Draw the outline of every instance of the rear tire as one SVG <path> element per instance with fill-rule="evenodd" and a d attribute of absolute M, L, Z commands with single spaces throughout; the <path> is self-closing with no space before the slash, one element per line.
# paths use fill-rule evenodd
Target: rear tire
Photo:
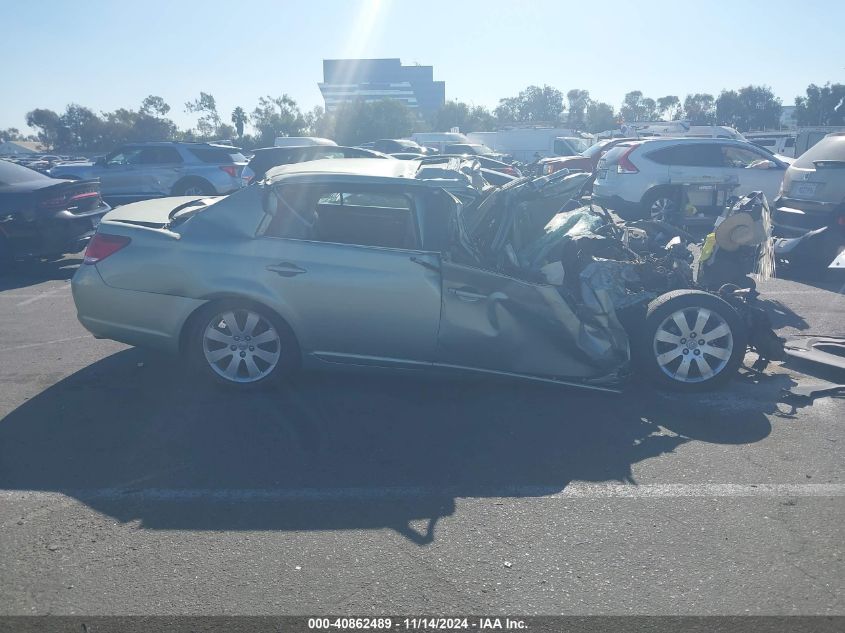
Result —
<path fill-rule="evenodd" d="M 300 352 L 297 341 L 290 327 L 273 312 L 261 305 L 244 300 L 226 300 L 212 303 L 204 308 L 191 320 L 187 351 L 193 364 L 205 375 L 220 384 L 240 390 L 247 390 L 268 387 L 293 373 L 299 364 Z"/>
<path fill-rule="evenodd" d="M 654 220 L 661 220 L 670 219 L 678 214 L 680 210 L 680 196 L 677 190 L 667 187 L 658 187 L 646 193 L 641 202 L 642 210 L 642 217 Z"/>
<path fill-rule="evenodd" d="M 172 195 L 177 196 L 193 196 L 216 195 L 216 192 L 210 183 L 204 180 L 197 178 L 191 178 L 179 182 L 173 187 Z"/>
<path fill-rule="evenodd" d="M 648 306 L 644 322 L 631 338 L 631 345 L 635 363 L 641 372 L 660 387 L 687 392 L 708 390 L 723 384 L 732 378 L 744 359 L 747 342 L 746 327 L 732 306 L 720 298 L 705 292 L 694 290 L 676 290 L 657 297 Z"/>

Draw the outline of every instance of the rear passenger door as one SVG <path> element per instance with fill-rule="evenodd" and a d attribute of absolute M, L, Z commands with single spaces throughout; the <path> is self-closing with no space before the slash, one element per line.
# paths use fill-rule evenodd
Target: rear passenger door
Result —
<path fill-rule="evenodd" d="M 135 172 L 136 182 L 142 193 L 152 196 L 170 196 L 177 179 L 181 178 L 182 165 L 183 161 L 177 149 L 173 147 L 146 147 L 140 152 L 138 165 Z"/>
<path fill-rule="evenodd" d="M 281 185 L 275 189 L 280 205 L 260 244 L 255 270 L 295 320 L 292 325 L 305 352 L 327 362 L 382 365 L 414 365 L 433 361 L 441 308 L 439 254 L 421 250 L 416 194 L 409 190 L 354 186 Z"/>
<path fill-rule="evenodd" d="M 718 145 L 710 143 L 683 143 L 665 148 L 657 152 L 669 169 L 669 177 L 671 183 L 683 184 L 687 182 L 698 183 L 719 182 L 724 179 L 721 154 Z"/>

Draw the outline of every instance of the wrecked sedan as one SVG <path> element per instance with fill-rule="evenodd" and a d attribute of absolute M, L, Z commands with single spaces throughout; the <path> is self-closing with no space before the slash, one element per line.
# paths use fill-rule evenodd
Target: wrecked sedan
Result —
<path fill-rule="evenodd" d="M 652 261 L 647 273 L 624 240 L 599 234 L 606 219 L 587 208 L 559 212 L 580 191 L 588 175 L 559 173 L 541 179 L 523 179 L 463 200 L 447 190 L 448 176 L 419 161 L 337 159 L 289 165 L 271 170 L 263 182 L 226 197 L 153 200 L 120 207 L 106 216 L 71 284 L 80 322 L 96 336 L 186 355 L 199 370 L 222 383 L 244 387 L 271 382 L 299 368 L 369 367 L 487 373 L 617 392 L 634 367 L 664 386 L 691 389 L 713 386 L 734 374 L 746 351 L 746 327 L 736 308 L 714 294 L 688 289 L 687 268 L 675 270 L 675 255 Z"/>

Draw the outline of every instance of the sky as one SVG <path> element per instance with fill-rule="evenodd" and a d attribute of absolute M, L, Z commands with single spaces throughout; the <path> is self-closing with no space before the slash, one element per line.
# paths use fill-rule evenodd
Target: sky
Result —
<path fill-rule="evenodd" d="M 323 103 L 318 87 L 324 58 L 398 57 L 406 64 L 434 65 L 434 79 L 446 81 L 446 97 L 490 107 L 532 84 L 588 90 L 593 98 L 619 106 L 627 91 L 640 90 L 648 97 L 704 92 L 713 94 L 751 84 L 770 86 L 787 106 L 812 83 L 845 82 L 845 40 L 841 33 L 845 12 L 843 0 L 756 0 L 712 0 L 708 2 L 524 0 L 207 0 L 144 0 L 140 2 L 89 0 L 0 0 L 0 128 L 16 127 L 29 134 L 24 113 L 39 106 L 60 111 L 69 103 L 78 103 L 99 111 L 137 107 L 148 94 L 160 95 L 173 107 L 169 115 L 181 127 L 194 127 L 197 117 L 184 112 L 184 102 L 197 98 L 201 90 L 213 94 L 224 122 L 236 105 L 252 111 L 260 96 L 290 94 L 304 110 Z"/>

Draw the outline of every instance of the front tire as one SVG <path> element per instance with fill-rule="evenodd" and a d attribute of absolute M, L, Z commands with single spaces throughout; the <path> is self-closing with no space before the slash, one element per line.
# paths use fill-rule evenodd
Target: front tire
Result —
<path fill-rule="evenodd" d="M 291 374 L 298 365 L 299 349 L 295 338 L 287 324 L 270 311 L 262 306 L 245 301 L 221 301 L 208 306 L 194 319 L 189 345 L 189 352 L 195 365 L 207 376 L 219 383 L 242 390 L 268 386 Z"/>
<path fill-rule="evenodd" d="M 659 386 L 679 391 L 699 391 L 708 390 L 725 383 L 733 377 L 744 358 L 747 342 L 746 327 L 732 306 L 720 298 L 705 292 L 694 290 L 677 290 L 660 296 L 649 304 L 644 323 L 638 334 L 632 337 L 632 348 L 636 364 L 645 375 Z"/>

